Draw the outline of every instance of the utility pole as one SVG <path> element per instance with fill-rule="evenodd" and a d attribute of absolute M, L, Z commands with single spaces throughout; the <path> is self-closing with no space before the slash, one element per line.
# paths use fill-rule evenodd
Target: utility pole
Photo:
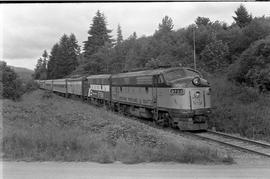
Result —
<path fill-rule="evenodd" d="M 196 50 L 195 41 L 195 28 L 197 27 L 194 27 L 193 30 L 193 41 L 194 55 L 194 68 L 196 71 L 196 51 L 195 48 Z"/>

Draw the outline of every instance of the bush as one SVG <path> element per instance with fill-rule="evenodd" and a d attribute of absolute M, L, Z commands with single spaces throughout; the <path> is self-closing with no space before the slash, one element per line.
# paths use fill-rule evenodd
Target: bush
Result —
<path fill-rule="evenodd" d="M 238 61 L 236 61 L 235 65 L 236 67 L 232 69 L 228 75 L 229 79 L 233 80 L 239 83 L 244 83 L 249 86 L 254 87 L 263 92 L 268 90 L 269 92 L 270 88 L 270 60 L 269 62 L 270 56 L 270 36 L 268 36 L 268 37 L 262 40 L 257 41 L 246 50 L 242 53 Z"/>
<path fill-rule="evenodd" d="M 212 89 L 212 104 L 214 107 L 213 111 L 211 115 L 209 123 L 210 127 L 215 126 L 217 130 L 230 133 L 236 133 L 241 135 L 245 137 L 265 140 L 270 141 L 270 107 L 270 97 L 265 94 L 260 93 L 259 90 L 249 87 L 235 84 L 228 80 L 224 77 L 217 77 L 209 79 L 211 83 Z"/>
<path fill-rule="evenodd" d="M 39 84 L 33 80 L 29 80 L 29 82 L 28 80 L 24 88 L 24 92 L 28 93 L 38 89 L 39 88 Z"/>
<path fill-rule="evenodd" d="M 17 100 L 21 97 L 23 93 L 22 82 L 18 77 L 16 73 L 11 68 L 7 66 L 6 62 L 0 61 L 0 72 L 1 70 L 0 77 L 1 81 L 0 92 L 1 93 L 3 98 L 9 98 L 7 99 Z"/>

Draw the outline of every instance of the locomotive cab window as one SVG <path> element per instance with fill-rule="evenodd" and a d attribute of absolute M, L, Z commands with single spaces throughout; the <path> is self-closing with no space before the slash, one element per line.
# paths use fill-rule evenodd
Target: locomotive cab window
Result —
<path fill-rule="evenodd" d="M 166 72 L 165 75 L 164 74 L 166 80 L 168 81 L 172 81 L 183 78 L 188 77 L 194 77 L 198 76 L 201 77 L 200 73 L 194 70 L 190 69 L 174 69 L 174 70 Z"/>
<path fill-rule="evenodd" d="M 162 75 L 160 75 L 159 74 L 157 83 L 160 84 L 164 83 L 164 80 Z"/>

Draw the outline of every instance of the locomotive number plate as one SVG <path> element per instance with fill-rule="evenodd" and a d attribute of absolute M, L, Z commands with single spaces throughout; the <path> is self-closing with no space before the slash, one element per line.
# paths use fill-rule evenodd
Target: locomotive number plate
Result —
<path fill-rule="evenodd" d="M 184 89 L 170 89 L 170 94 L 173 95 L 184 95 L 185 93 Z"/>

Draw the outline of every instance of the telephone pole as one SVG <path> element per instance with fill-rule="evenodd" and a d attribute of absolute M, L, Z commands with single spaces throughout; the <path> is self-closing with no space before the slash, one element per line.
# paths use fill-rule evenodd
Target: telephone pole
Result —
<path fill-rule="evenodd" d="M 193 28 L 193 43 L 194 53 L 193 51 L 194 55 L 194 68 L 196 71 L 196 52 L 195 48 L 196 50 L 195 41 L 195 28 L 197 27 Z"/>

